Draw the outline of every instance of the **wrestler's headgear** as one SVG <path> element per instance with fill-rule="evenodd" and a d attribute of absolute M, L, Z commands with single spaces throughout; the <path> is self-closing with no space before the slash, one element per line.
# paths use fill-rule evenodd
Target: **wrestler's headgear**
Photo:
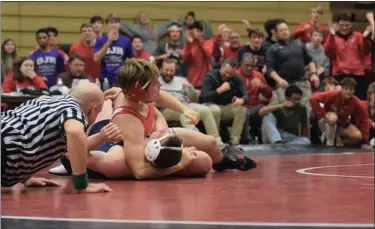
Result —
<path fill-rule="evenodd" d="M 145 99 L 147 87 L 149 86 L 153 79 L 157 79 L 159 77 L 159 73 L 157 67 L 152 63 L 148 61 L 141 59 L 131 58 L 126 60 L 125 64 L 121 67 L 118 73 L 118 83 L 123 90 L 123 94 L 130 100 L 138 102 L 140 101 L 144 101 Z"/>
<path fill-rule="evenodd" d="M 148 161 L 154 165 L 159 168 L 168 168 L 173 166 L 179 163 L 182 157 L 183 146 L 181 141 L 180 147 L 175 144 L 171 144 L 174 146 L 163 146 L 161 143 L 162 140 L 169 137 L 175 137 L 177 136 L 170 135 L 166 135 L 158 139 L 153 139 L 148 142 L 145 147 L 145 156 Z M 179 140 L 177 137 L 177 141 Z M 168 141 L 166 144 L 168 145 Z"/>
<path fill-rule="evenodd" d="M 140 83 L 138 82 L 135 83 L 135 85 L 128 89 L 124 90 L 124 95 L 129 99 L 133 101 L 140 102 L 138 101 L 142 101 L 145 99 L 146 91 L 147 86 L 150 84 L 151 80 L 148 80 L 144 85 L 140 85 Z"/>

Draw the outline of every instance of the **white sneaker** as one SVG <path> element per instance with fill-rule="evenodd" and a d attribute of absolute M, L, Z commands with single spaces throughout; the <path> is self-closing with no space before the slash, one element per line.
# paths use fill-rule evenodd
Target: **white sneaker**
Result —
<path fill-rule="evenodd" d="M 327 139 L 326 145 L 329 146 L 334 146 L 334 140 L 329 140 Z"/>
<path fill-rule="evenodd" d="M 52 168 L 48 171 L 50 174 L 59 175 L 68 175 L 68 173 L 64 166 L 63 165 L 59 165 L 59 166 Z"/>

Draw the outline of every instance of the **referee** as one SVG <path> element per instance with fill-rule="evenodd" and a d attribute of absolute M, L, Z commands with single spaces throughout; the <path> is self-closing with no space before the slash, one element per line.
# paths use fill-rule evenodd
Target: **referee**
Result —
<path fill-rule="evenodd" d="M 101 112 L 104 101 L 104 96 L 102 92 L 95 84 L 86 82 L 80 84 L 72 90 L 71 94 L 67 96 L 55 98 L 50 97 L 46 98 L 39 98 L 28 101 L 13 110 L 6 111 L 1 113 L 1 187 L 10 187 L 20 182 L 27 186 L 60 186 L 56 182 L 41 178 L 32 178 L 32 175 L 55 162 L 68 151 L 72 167 L 73 173 L 72 178 L 74 187 L 79 193 L 106 192 L 112 190 L 104 184 L 98 184 L 88 183 L 86 168 L 88 151 L 88 140 L 86 135 L 86 131 L 89 125 L 93 124 L 97 116 Z"/>

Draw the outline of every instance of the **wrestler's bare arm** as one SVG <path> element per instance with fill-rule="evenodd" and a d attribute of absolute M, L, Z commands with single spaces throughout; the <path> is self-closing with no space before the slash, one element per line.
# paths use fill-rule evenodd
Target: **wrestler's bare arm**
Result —
<path fill-rule="evenodd" d="M 167 108 L 171 110 L 175 111 L 179 113 L 183 113 L 190 110 L 187 106 L 182 103 L 176 97 L 169 93 L 161 90 L 159 96 L 158 100 L 155 101 L 155 103 L 162 107 Z"/>
<path fill-rule="evenodd" d="M 160 111 L 155 107 L 154 112 L 155 110 L 155 132 L 163 132 L 168 130 L 168 125 L 166 120 Z"/>
<path fill-rule="evenodd" d="M 161 169 L 157 168 L 147 161 L 145 158 L 144 152 L 146 141 L 144 138 L 144 129 L 142 124 L 138 119 L 131 115 L 125 114 L 123 115 L 119 115 L 114 118 L 113 122 L 121 128 L 122 137 L 124 142 L 124 152 L 126 156 L 126 161 L 132 173 L 137 180 L 142 180 L 163 177 L 170 175 L 176 172 L 181 170 L 183 167 L 182 162 L 170 168 L 165 169 Z"/>

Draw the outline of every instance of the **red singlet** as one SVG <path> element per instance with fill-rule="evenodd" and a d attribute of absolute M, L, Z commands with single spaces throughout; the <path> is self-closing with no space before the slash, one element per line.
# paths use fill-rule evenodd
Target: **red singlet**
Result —
<path fill-rule="evenodd" d="M 132 108 L 129 107 L 124 105 L 122 106 L 117 107 L 114 111 L 112 115 L 112 121 L 114 117 L 120 114 L 128 114 L 132 115 L 140 120 L 144 126 L 145 136 L 147 138 L 155 131 L 155 127 L 154 123 L 155 119 L 155 110 L 154 104 L 150 103 L 149 105 L 148 103 L 149 110 L 147 118 L 140 114 Z"/>

